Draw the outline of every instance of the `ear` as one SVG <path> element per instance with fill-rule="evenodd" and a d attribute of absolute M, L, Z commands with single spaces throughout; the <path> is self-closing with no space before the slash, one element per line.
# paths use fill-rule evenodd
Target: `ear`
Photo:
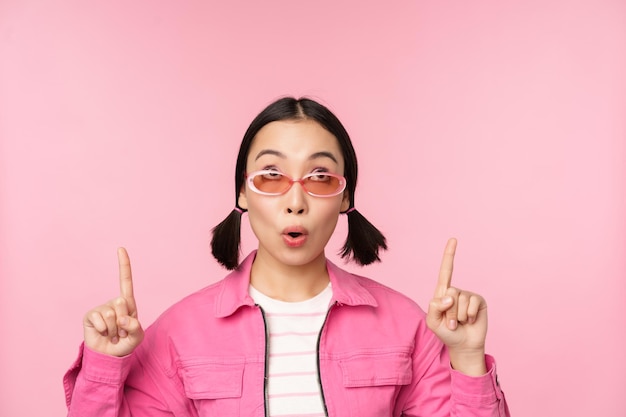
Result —
<path fill-rule="evenodd" d="M 237 202 L 239 207 L 244 210 L 248 209 L 246 192 L 245 191 L 245 183 L 241 188 L 238 198 Z"/>
<path fill-rule="evenodd" d="M 349 193 L 346 189 L 346 191 L 344 191 L 343 197 L 341 205 L 340 212 L 344 212 L 349 209 L 350 205 L 350 200 Z"/>

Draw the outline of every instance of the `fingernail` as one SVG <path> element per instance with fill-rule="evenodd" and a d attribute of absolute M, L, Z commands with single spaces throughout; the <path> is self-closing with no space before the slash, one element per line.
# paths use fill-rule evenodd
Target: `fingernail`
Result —
<path fill-rule="evenodd" d="M 457 321 L 455 320 L 450 320 L 449 323 L 449 329 L 453 330 L 456 329 L 457 325 Z"/>
<path fill-rule="evenodd" d="M 448 304 L 452 303 L 452 297 L 448 296 L 442 298 L 442 303 L 444 304 Z"/>
<path fill-rule="evenodd" d="M 126 337 L 128 334 L 126 330 L 122 329 L 120 329 L 118 333 L 118 336 L 124 338 L 122 337 Z"/>
<path fill-rule="evenodd" d="M 119 340 L 120 339 L 116 336 L 112 338 L 111 341 L 113 344 L 117 344 Z"/>

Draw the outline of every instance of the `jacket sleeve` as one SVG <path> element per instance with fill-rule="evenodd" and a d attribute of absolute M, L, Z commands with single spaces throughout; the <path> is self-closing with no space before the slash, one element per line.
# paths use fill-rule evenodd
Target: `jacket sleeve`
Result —
<path fill-rule="evenodd" d="M 507 403 L 497 377 L 495 359 L 487 354 L 485 358 L 488 371 L 485 375 L 478 377 L 472 377 L 451 369 L 449 362 L 447 364 L 451 377 L 451 400 L 452 416 L 469 416 L 510 417 Z"/>
<path fill-rule="evenodd" d="M 416 344 L 412 359 L 413 363 L 413 379 L 410 385 L 404 387 L 401 391 L 398 403 L 401 409 L 399 414 L 406 417 L 510 417 L 504 394 L 497 380 L 495 360 L 491 356 L 486 355 L 486 363 L 488 371 L 485 375 L 477 377 L 468 376 L 451 368 L 447 348 L 429 330 L 425 329 L 423 333 L 416 338 Z"/>
<path fill-rule="evenodd" d="M 177 389 L 172 389 L 172 380 L 163 374 L 161 377 L 143 364 L 137 352 L 121 358 L 100 354 L 81 345 L 79 357 L 65 375 L 63 380 L 68 410 L 68 417 L 89 416 L 112 417 L 159 417 L 190 416 L 194 414 L 190 408 L 183 405 L 185 401 L 172 399 L 178 397 Z"/>

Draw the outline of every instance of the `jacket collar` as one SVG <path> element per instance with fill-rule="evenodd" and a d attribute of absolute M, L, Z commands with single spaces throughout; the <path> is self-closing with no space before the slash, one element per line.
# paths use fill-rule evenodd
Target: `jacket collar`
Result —
<path fill-rule="evenodd" d="M 227 317 L 231 315 L 240 308 L 244 306 L 254 306 L 255 302 L 250 296 L 248 291 L 250 280 L 251 267 L 256 255 L 256 251 L 253 251 L 241 262 L 237 269 L 232 272 L 222 281 L 220 291 L 216 299 L 215 310 L 216 317 Z M 351 306 L 366 305 L 376 307 L 377 303 L 371 293 L 358 281 L 354 275 L 340 268 L 327 259 L 327 267 L 332 287 L 333 295 L 331 303 L 337 303 Z"/>

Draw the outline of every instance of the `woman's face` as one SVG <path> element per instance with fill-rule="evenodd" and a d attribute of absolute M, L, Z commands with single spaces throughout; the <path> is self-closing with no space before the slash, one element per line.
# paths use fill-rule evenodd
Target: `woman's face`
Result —
<path fill-rule="evenodd" d="M 349 199 L 347 191 L 332 197 L 317 197 L 309 195 L 297 181 L 285 194 L 274 196 L 261 195 L 251 190 L 246 181 L 239 195 L 238 205 L 247 210 L 251 226 L 259 242 L 257 257 L 263 257 L 269 262 L 276 262 L 291 266 L 305 266 L 325 258 L 324 249 L 336 226 L 339 213 L 349 208 Z M 344 175 L 344 161 L 337 139 L 317 122 L 310 120 L 287 120 L 273 122 L 266 125 L 259 131 L 254 139 L 247 158 L 246 172 L 250 173 L 261 170 L 270 169 L 279 171 L 296 180 L 310 173 L 317 172 L 327 172 L 340 175 Z"/>

